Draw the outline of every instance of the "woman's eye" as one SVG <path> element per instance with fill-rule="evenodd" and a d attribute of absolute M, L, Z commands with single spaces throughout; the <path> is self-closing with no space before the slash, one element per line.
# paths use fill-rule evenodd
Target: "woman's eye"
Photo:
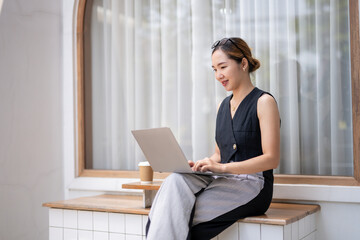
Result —
<path fill-rule="evenodd" d="M 223 69 L 227 67 L 228 66 L 222 66 L 221 69 Z"/>
<path fill-rule="evenodd" d="M 216 69 L 213 69 L 214 72 L 216 72 Z"/>

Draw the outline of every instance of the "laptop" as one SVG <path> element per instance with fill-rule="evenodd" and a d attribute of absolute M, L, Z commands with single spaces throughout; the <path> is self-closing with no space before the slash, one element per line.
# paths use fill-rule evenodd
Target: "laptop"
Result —
<path fill-rule="evenodd" d="M 206 172 L 196 172 L 191 169 L 185 156 L 170 128 L 164 127 L 162 128 L 157 128 L 138 130 L 132 130 L 132 133 L 144 154 L 147 160 L 150 164 L 154 171 L 159 172 L 193 173 L 204 175 L 231 176 L 234 174 L 229 174 Z"/>

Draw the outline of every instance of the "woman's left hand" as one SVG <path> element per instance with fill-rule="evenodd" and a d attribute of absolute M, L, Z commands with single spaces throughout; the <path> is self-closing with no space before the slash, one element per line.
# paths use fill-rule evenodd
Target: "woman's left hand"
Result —
<path fill-rule="evenodd" d="M 197 161 L 192 168 L 193 171 L 198 171 L 205 172 L 209 171 L 214 172 L 223 172 L 223 164 L 217 162 L 209 158 L 205 158 L 201 160 L 199 160 Z"/>

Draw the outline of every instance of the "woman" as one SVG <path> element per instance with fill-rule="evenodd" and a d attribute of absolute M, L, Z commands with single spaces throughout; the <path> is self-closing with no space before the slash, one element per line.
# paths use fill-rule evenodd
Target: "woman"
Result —
<path fill-rule="evenodd" d="M 165 180 L 157 194 L 150 212 L 147 227 L 147 239 L 211 239 L 238 220 L 247 216 L 264 214 L 268 208 L 272 199 L 273 183 L 273 169 L 278 166 L 280 155 L 280 117 L 275 99 L 270 94 L 252 86 L 249 74 L 260 67 L 259 61 L 252 57 L 251 51 L 246 42 L 239 38 L 224 38 L 214 43 L 212 47 L 212 66 L 216 78 L 224 87 L 228 91 L 232 91 L 232 95 L 225 98 L 218 108 L 216 127 L 216 140 L 215 153 L 211 156 L 195 162 L 189 161 L 190 166 L 195 171 L 234 174 L 230 176 L 217 175 L 212 176 L 192 174 L 172 174 Z"/>

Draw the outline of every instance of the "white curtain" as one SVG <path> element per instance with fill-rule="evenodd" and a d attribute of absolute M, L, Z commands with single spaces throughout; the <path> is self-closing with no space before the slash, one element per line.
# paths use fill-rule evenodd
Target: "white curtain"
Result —
<path fill-rule="evenodd" d="M 216 110 L 218 105 L 227 94 L 215 78 L 211 68 L 211 46 L 214 41 L 226 37 L 240 37 L 247 41 L 255 56 L 260 60 L 262 67 L 251 77 L 256 86 L 273 94 L 278 102 L 282 119 L 281 134 L 281 163 L 276 172 L 291 174 L 338 175 L 353 175 L 350 57 L 348 1 L 326 0 L 219 0 L 196 1 L 183 0 L 93 0 L 91 27 L 91 51 L 92 99 L 92 125 L 93 169 L 112 169 L 133 170 L 144 158 L 129 130 L 166 126 L 171 128 L 188 159 L 196 160 L 211 155 L 214 150 Z"/>

